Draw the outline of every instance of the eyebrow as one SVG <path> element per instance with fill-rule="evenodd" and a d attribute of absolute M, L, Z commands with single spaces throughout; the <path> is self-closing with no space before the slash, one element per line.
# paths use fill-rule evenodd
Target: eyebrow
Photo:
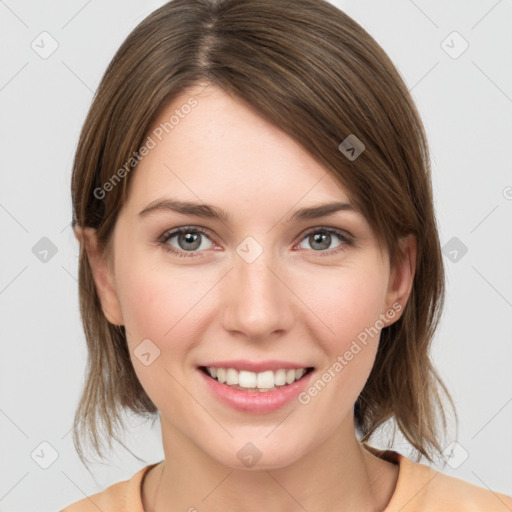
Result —
<path fill-rule="evenodd" d="M 190 215 L 199 217 L 216 219 L 226 223 L 230 223 L 231 215 L 223 209 L 203 203 L 196 203 L 187 201 L 183 201 L 167 198 L 155 200 L 138 213 L 140 217 L 144 217 L 152 213 L 163 211 L 170 211 L 186 215 Z M 333 214 L 339 211 L 350 211 L 355 212 L 356 210 L 352 204 L 347 202 L 333 202 L 314 206 L 308 207 L 297 210 L 286 222 L 290 222 L 317 218 Z"/>

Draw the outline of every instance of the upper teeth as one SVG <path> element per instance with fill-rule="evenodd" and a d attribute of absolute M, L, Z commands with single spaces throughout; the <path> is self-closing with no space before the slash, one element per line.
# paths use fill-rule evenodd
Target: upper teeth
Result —
<path fill-rule="evenodd" d="M 281 369 L 274 371 L 270 370 L 258 373 L 242 370 L 240 372 L 232 368 L 224 368 L 206 367 L 207 371 L 212 378 L 216 378 L 220 382 L 228 385 L 239 386 L 245 388 L 271 389 L 275 386 L 279 386 L 291 384 L 302 377 L 306 373 L 306 368 L 296 369 Z"/>

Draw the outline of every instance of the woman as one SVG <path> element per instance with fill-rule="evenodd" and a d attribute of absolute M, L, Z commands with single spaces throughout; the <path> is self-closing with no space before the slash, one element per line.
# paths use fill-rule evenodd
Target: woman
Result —
<path fill-rule="evenodd" d="M 451 443 L 439 441 L 447 420 L 440 390 L 454 404 L 429 359 L 429 348 L 441 313 L 444 295 L 444 271 L 433 205 L 428 148 L 421 120 L 402 78 L 382 49 L 358 24 L 328 2 L 316 0 L 258 0 L 173 0 L 150 15 L 129 35 L 107 69 L 81 133 L 74 164 L 72 187 L 75 232 L 80 244 L 80 303 L 89 352 L 88 377 L 75 419 L 75 443 L 82 459 L 81 438 L 86 431 L 99 455 L 102 426 L 110 444 L 124 409 L 161 420 L 164 460 L 141 469 L 132 478 L 66 507 L 64 511 L 263 510 L 358 510 L 414 511 L 501 510 L 512 505 L 511 498 L 435 471 L 392 450 L 378 450 L 367 442 L 387 420 L 393 421 L 417 452 L 433 462 Z"/>

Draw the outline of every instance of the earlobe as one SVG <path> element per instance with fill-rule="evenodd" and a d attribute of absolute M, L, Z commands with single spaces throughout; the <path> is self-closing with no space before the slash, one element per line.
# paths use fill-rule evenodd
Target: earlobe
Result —
<path fill-rule="evenodd" d="M 393 315 L 394 319 L 386 324 L 390 325 L 400 318 L 402 312 L 409 298 L 413 285 L 416 267 L 417 249 L 417 241 L 415 236 L 411 234 L 400 239 L 399 243 L 401 250 L 401 258 L 391 270 L 386 300 L 387 311 L 391 310 L 398 311 L 398 315 Z"/>
<path fill-rule="evenodd" d="M 95 285 L 102 307 L 103 312 L 108 321 L 112 324 L 121 326 L 124 325 L 119 301 L 115 287 L 113 283 L 113 272 L 107 259 L 107 255 L 102 253 L 99 247 L 95 228 L 85 227 L 76 225 L 74 229 L 75 236 L 86 252 L 88 261 L 91 268 Z"/>

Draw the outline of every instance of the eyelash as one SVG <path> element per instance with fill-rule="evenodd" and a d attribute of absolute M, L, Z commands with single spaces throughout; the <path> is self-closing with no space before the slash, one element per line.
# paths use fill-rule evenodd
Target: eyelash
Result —
<path fill-rule="evenodd" d="M 320 233 L 325 234 L 334 234 L 338 236 L 342 243 L 334 249 L 328 250 L 312 251 L 321 256 L 331 256 L 345 249 L 345 247 L 352 247 L 356 246 L 356 242 L 352 236 L 347 234 L 343 231 L 336 228 L 320 227 L 309 229 L 300 240 L 301 243 L 306 238 L 312 234 Z M 210 239 L 211 239 L 207 231 L 202 228 L 194 226 L 186 226 L 166 232 L 160 239 L 159 242 L 166 251 L 179 257 L 195 257 L 203 251 L 190 251 L 187 255 L 187 251 L 178 251 L 167 243 L 169 240 L 180 234 L 194 232 L 199 233 Z"/>

